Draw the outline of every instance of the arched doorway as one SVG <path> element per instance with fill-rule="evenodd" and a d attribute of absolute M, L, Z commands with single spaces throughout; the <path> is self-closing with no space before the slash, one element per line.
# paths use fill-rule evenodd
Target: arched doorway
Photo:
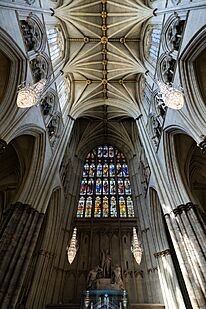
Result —
<path fill-rule="evenodd" d="M 27 135 L 23 135 L 18 137 L 13 140 L 6 146 L 5 151 L 0 154 L 0 163 L 1 167 L 0 172 L 0 205 L 1 209 L 0 214 L 1 219 L 3 220 L 3 216 L 7 211 L 10 205 L 17 201 L 18 195 L 22 189 L 27 178 L 31 164 L 32 160 L 34 144 L 34 137 Z"/>
<path fill-rule="evenodd" d="M 200 148 L 199 148 L 194 140 L 189 136 L 185 134 L 176 134 L 174 138 L 175 151 L 177 156 L 177 161 L 181 177 L 184 184 L 186 190 L 191 200 L 194 204 L 198 204 L 201 210 L 205 213 L 206 211 L 205 198 L 206 200 L 206 166 L 205 157 L 202 153 Z"/>

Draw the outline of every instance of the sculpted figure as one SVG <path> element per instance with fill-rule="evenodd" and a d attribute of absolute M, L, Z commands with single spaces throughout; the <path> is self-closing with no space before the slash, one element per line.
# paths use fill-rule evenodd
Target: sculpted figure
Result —
<path fill-rule="evenodd" d="M 118 265 L 116 265 L 114 270 L 113 271 L 113 282 L 118 285 L 120 290 L 124 290 L 124 286 L 121 276 L 121 267 Z"/>
<path fill-rule="evenodd" d="M 102 251 L 102 255 L 101 266 L 103 270 L 103 278 L 110 278 L 111 274 L 111 257 L 108 250 L 106 250 L 106 254 L 103 249 Z"/>
<path fill-rule="evenodd" d="M 96 267 L 91 270 L 88 275 L 87 280 L 87 288 L 90 289 L 96 289 L 97 280 L 97 276 L 99 268 L 97 265 Z"/>

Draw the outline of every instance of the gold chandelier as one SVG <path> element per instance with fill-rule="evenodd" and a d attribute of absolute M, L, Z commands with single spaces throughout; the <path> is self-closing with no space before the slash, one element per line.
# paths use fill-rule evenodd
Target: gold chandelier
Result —
<path fill-rule="evenodd" d="M 133 236 L 131 250 L 135 259 L 138 265 L 139 264 L 140 264 L 142 256 L 143 251 L 141 245 L 140 241 L 138 239 L 136 229 L 137 228 L 133 227 Z"/>
<path fill-rule="evenodd" d="M 75 227 L 73 231 L 72 237 L 70 243 L 69 247 L 67 247 L 67 253 L 68 261 L 71 265 L 76 255 L 78 249 L 77 240 L 77 228 Z"/>

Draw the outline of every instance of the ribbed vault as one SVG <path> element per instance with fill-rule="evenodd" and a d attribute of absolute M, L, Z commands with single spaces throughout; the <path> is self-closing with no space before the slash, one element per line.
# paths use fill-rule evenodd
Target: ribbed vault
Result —
<path fill-rule="evenodd" d="M 115 146 L 120 149 L 126 155 L 128 159 L 132 157 L 136 152 L 135 145 L 137 142 L 138 134 L 135 121 L 130 118 L 120 118 L 120 117 L 113 120 L 107 121 L 95 119 L 85 118 L 79 118 L 76 122 L 72 135 L 76 142 L 76 149 L 75 153 L 82 159 L 84 159 L 88 152 L 97 145 L 104 144 L 111 144 Z"/>
<path fill-rule="evenodd" d="M 55 10 L 55 16 L 65 23 L 68 30 L 69 51 L 68 60 L 64 69 L 65 75 L 71 75 L 73 82 L 73 91 L 72 106 L 70 111 L 70 115 L 75 118 L 82 116 L 89 116 L 99 114 L 98 109 L 99 106 L 107 105 L 111 111 L 113 119 L 114 114 L 119 117 L 127 115 L 131 117 L 137 117 L 139 113 L 138 102 L 138 82 L 140 75 L 145 73 L 145 69 L 139 57 L 140 34 L 142 25 L 145 21 L 153 15 L 153 11 L 142 2 L 144 1 L 136 0 L 66 0 L 63 5 Z"/>

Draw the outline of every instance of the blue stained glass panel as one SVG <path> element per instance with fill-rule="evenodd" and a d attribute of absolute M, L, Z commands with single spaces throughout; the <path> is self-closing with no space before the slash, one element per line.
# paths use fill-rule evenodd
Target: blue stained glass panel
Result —
<path fill-rule="evenodd" d="M 125 193 L 128 194 L 126 195 L 131 194 L 131 187 L 129 179 L 125 179 L 124 184 L 125 182 Z"/>
<path fill-rule="evenodd" d="M 80 194 L 85 195 L 86 194 L 87 184 L 87 180 L 85 179 L 83 179 L 81 185 L 81 190 Z"/>
<path fill-rule="evenodd" d="M 98 147 L 98 157 L 101 158 L 103 154 L 103 148 L 102 147 Z"/>
<path fill-rule="evenodd" d="M 102 182 L 100 178 L 98 178 L 96 182 L 96 194 L 100 195 L 102 192 Z"/>
<path fill-rule="evenodd" d="M 124 187 L 123 180 L 122 179 L 118 179 L 118 193 L 121 195 L 125 194 L 124 193 Z"/>
<path fill-rule="evenodd" d="M 109 169 L 110 177 L 115 177 L 115 168 L 114 164 L 110 164 Z"/>
<path fill-rule="evenodd" d="M 97 166 L 97 177 L 101 177 L 102 175 L 102 165 L 100 162 Z"/>
<path fill-rule="evenodd" d="M 128 172 L 128 168 L 126 163 L 124 163 L 122 167 L 123 171 L 123 173 L 124 177 L 128 177 L 129 173 Z"/>

